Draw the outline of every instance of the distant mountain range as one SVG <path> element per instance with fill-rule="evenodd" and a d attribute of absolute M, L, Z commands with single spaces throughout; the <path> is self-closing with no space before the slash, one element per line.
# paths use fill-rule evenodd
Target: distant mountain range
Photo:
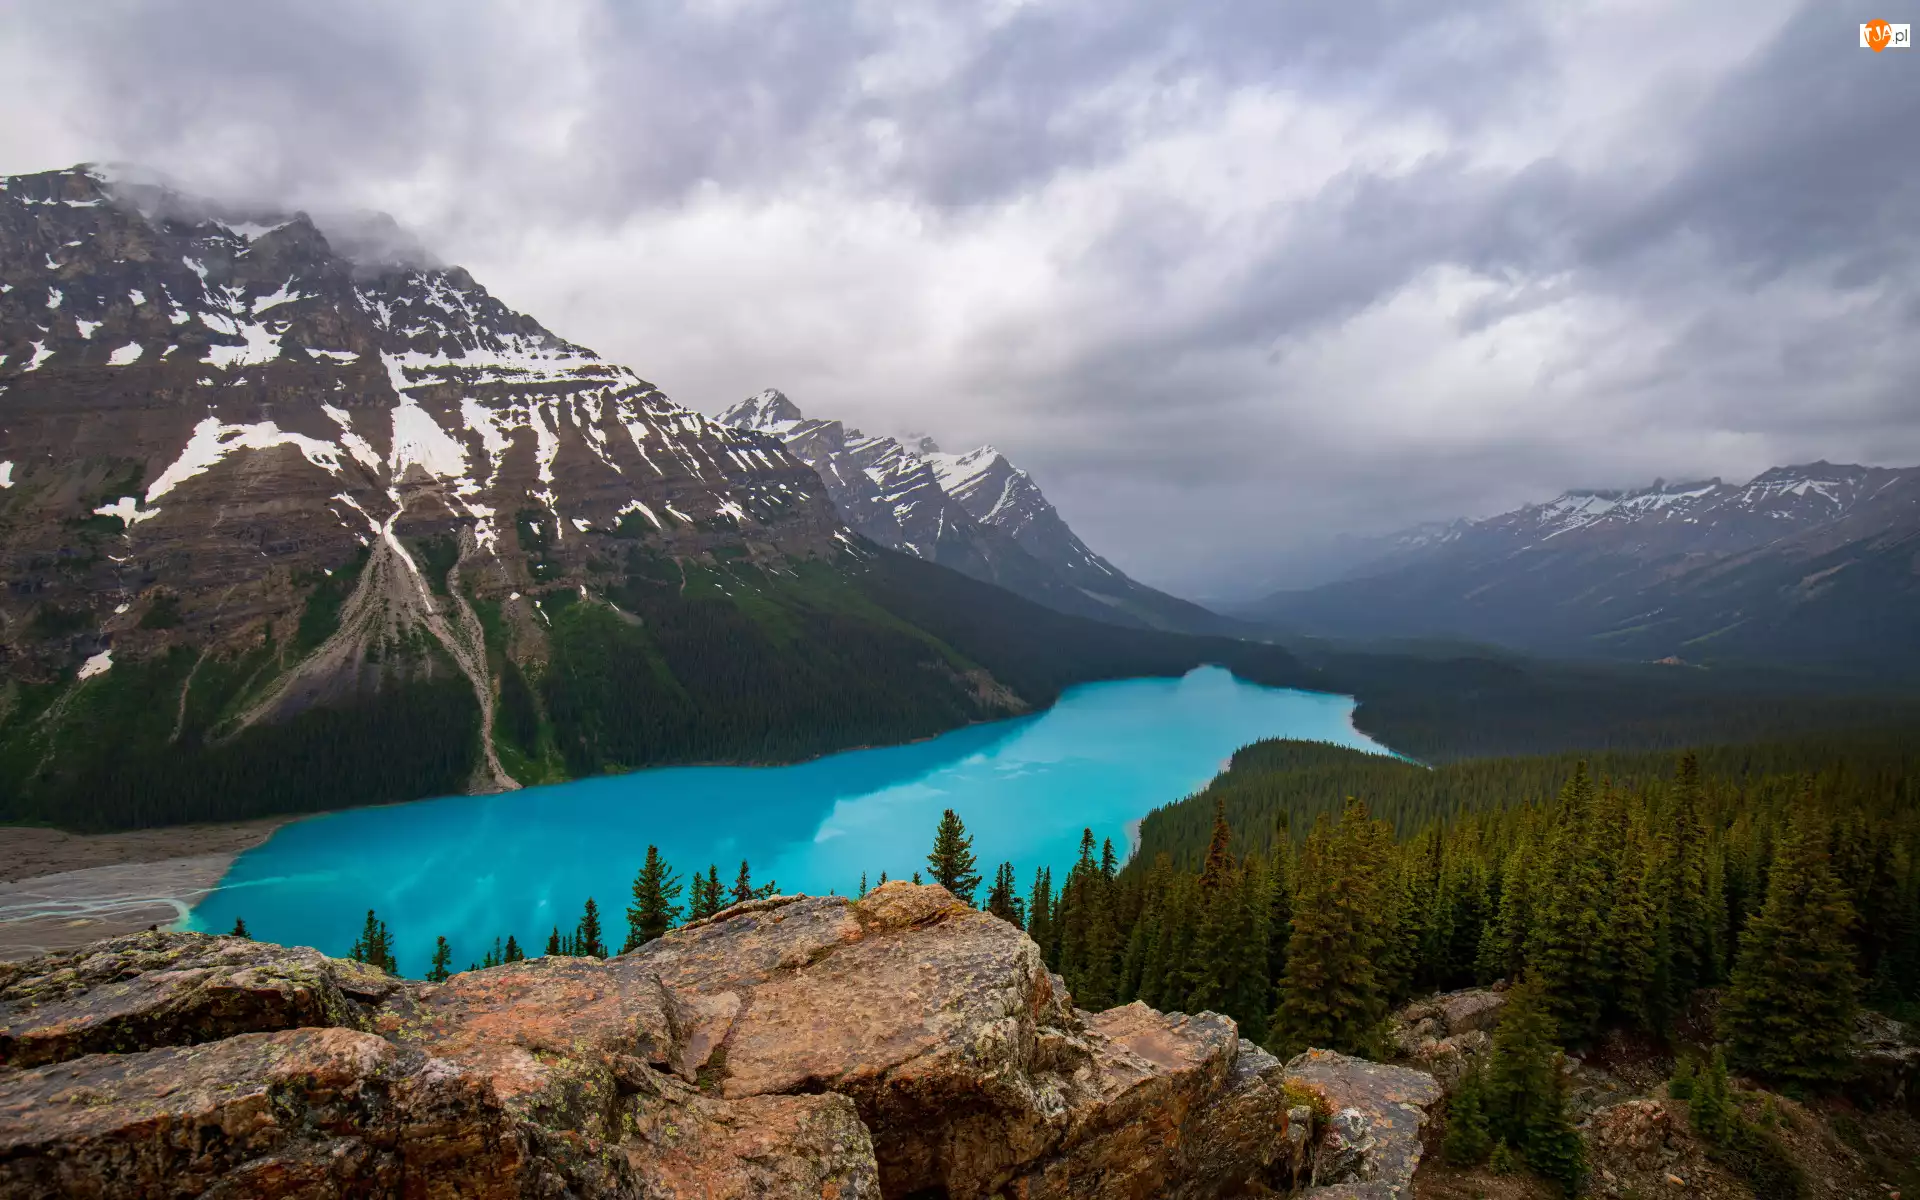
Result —
<path fill-rule="evenodd" d="M 1764 661 L 1878 673 L 1909 671 L 1920 662 L 1920 468 L 1895 469 L 1821 463 L 1771 469 L 1741 485 L 1710 479 L 1622 491 L 1575 491 L 1487 519 L 1422 526 L 1386 541 L 1380 554 L 1331 584 L 1271 595 L 1239 614 L 1311 634 L 1357 637 L 1446 635 L 1480 639 L 1541 652 L 1697 662 Z"/>
<path fill-rule="evenodd" d="M 665 762 L 784 761 L 847 746 L 908 739 L 1041 706 L 1072 682 L 1225 663 L 1274 683 L 1306 678 L 1280 649 L 1074 620 L 931 564 L 955 560 L 1065 609 L 1143 624 L 1161 598 L 1120 578 L 1105 592 L 1082 584 L 1109 571 L 1073 539 L 1083 563 L 1039 562 L 1023 546 L 1054 547 L 1065 527 L 1008 466 L 942 459 L 945 483 L 913 452 L 849 523 L 881 532 L 869 542 L 841 520 L 847 475 L 826 481 L 777 437 L 715 421 L 676 404 L 640 377 L 507 308 L 461 269 L 437 264 L 388 221 L 231 209 L 122 172 L 82 167 L 0 180 L 0 819 L 100 827 L 289 812 L 565 778 Z M 983 495 L 998 477 L 1021 517 Z"/>
<path fill-rule="evenodd" d="M 836 420 L 809 418 L 781 392 L 768 389 L 721 414 L 723 424 L 770 434 L 819 474 L 846 524 L 873 541 L 995 584 L 1060 611 L 1120 624 L 1202 633 L 1229 632 L 1237 625 L 1199 606 L 1137 583 L 1090 549 L 1065 522 L 1031 477 L 989 444 L 960 454 L 943 453 L 931 438 L 917 437 L 911 447 L 894 437 L 867 435 Z"/>

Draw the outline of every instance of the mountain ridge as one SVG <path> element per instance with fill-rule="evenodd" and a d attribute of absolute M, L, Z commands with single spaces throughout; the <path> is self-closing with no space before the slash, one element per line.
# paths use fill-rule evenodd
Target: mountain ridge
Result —
<path fill-rule="evenodd" d="M 871 540 L 995 584 L 1056 610 L 1119 624 L 1204 634 L 1244 632 L 1239 624 L 1192 603 L 1139 584 L 1090 549 L 1067 524 L 1031 477 L 990 444 L 957 455 L 942 452 L 932 437 L 868 435 L 837 420 L 809 418 L 783 392 L 769 388 L 729 408 L 718 417 L 722 423 L 771 435 L 819 474 L 847 524 Z"/>
<path fill-rule="evenodd" d="M 1481 520 L 1418 527 L 1422 534 L 1388 538 L 1389 551 L 1326 585 L 1271 595 L 1241 611 L 1302 632 L 1342 636 L 1466 636 L 1540 652 L 1626 657 L 1776 661 L 1874 671 L 1920 660 L 1920 623 L 1903 614 L 1920 593 L 1920 470 L 1821 462 L 1770 468 L 1740 484 L 1710 478 L 1625 489 L 1578 489 Z"/>

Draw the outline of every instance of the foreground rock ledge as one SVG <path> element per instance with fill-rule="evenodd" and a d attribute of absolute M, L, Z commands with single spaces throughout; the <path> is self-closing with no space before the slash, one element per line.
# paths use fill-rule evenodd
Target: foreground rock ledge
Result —
<path fill-rule="evenodd" d="M 1162 1014 L 1137 1004 L 1095 1015 L 1078 1011 L 1024 934 L 934 888 L 892 882 L 861 899 L 785 897 L 747 903 L 616 959 L 544 958 L 457 976 L 441 985 L 394 980 L 309 951 L 197 934 L 140 934 L 21 964 L 0 964 L 0 1194 L 96 1196 L 747 1197 L 1007 1197 L 1215 1197 L 1292 1181 L 1306 1131 L 1289 1129 L 1281 1065 L 1216 1015 Z M 1347 1168 L 1398 1182 L 1417 1153 L 1417 1136 Z M 1302 1065 L 1320 1090 L 1348 1086 L 1335 1061 Z M 1419 1098 L 1420 1086 L 1396 1078 L 1394 1102 Z"/>

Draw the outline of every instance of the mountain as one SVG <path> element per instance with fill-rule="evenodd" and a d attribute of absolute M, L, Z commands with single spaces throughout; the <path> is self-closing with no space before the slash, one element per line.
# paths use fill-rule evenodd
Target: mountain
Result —
<path fill-rule="evenodd" d="M 1766 661 L 1846 671 L 1899 672 L 1920 664 L 1920 470 L 1821 463 L 1774 468 L 1741 485 L 1710 479 L 1619 491 L 1571 491 L 1549 502 L 1409 536 L 1381 557 L 1329 585 L 1272 595 L 1245 613 L 1307 633 L 1341 636 L 1466 636 L 1543 652 L 1691 661 Z"/>
<path fill-rule="evenodd" d="M 1073 682 L 1221 662 L 1274 683 L 1312 677 L 1276 648 L 1078 622 L 848 531 L 819 475 L 776 440 L 681 408 L 641 378 L 509 309 L 459 268 L 436 264 L 386 220 L 229 209 L 120 172 L 85 167 L 0 180 L 0 572 L 0 818 L 97 828 L 290 812 L 561 779 L 664 762 L 785 761 L 849 746 L 908 739 L 1045 705 Z"/>
<path fill-rule="evenodd" d="M 1235 633 L 1240 626 L 1205 609 L 1137 583 L 1087 547 L 1069 527 L 1030 476 L 989 445 L 961 454 L 944 454 L 930 437 L 916 437 L 912 448 L 893 437 L 867 435 L 836 420 L 810 419 L 780 391 L 767 390 L 729 409 L 718 418 L 725 424 L 770 435 L 818 473 L 845 523 L 873 541 L 997 585 L 1059 611 L 1124 625 L 1203 633 Z"/>

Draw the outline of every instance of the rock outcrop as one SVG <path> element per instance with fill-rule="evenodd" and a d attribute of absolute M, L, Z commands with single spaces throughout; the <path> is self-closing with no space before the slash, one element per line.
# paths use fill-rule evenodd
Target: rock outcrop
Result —
<path fill-rule="evenodd" d="M 1421 1130 L 1444 1093 L 1436 1078 L 1421 1070 L 1373 1063 L 1325 1050 L 1311 1050 L 1286 1064 L 1285 1086 L 1314 1095 L 1329 1114 L 1312 1163 L 1308 1195 L 1318 1200 L 1387 1200 L 1406 1195 L 1422 1153 Z"/>
<path fill-rule="evenodd" d="M 1079 1011 L 1021 932 L 933 887 L 891 883 L 861 899 L 780 897 L 741 905 L 614 959 L 548 957 L 460 975 L 440 984 L 400 981 L 308 950 L 195 934 L 144 933 L 0 969 L 0 1195 L 306 1196 L 859 1197 L 1214 1197 L 1283 1180 L 1312 1160 L 1324 1195 L 1399 1195 L 1419 1154 L 1418 1130 L 1439 1089 L 1430 1076 L 1313 1051 L 1285 1068 L 1216 1015 L 1162 1014 L 1137 1003 L 1095 1015 Z M 1289 1114 L 1304 1087 L 1331 1116 L 1317 1152 L 1305 1108 Z"/>
<path fill-rule="evenodd" d="M 1920 1032 L 1880 1013 L 1865 1009 L 1857 1015 L 1854 1048 L 1858 1071 L 1854 1086 L 1878 1104 L 1920 1106 Z"/>
<path fill-rule="evenodd" d="M 1453 1086 L 1473 1058 L 1491 1047 L 1491 1032 L 1497 1024 L 1506 1001 L 1505 991 L 1494 988 L 1475 988 L 1437 995 L 1404 1007 L 1394 1017 L 1390 1041 L 1400 1056 L 1433 1073 L 1447 1088 Z"/>

